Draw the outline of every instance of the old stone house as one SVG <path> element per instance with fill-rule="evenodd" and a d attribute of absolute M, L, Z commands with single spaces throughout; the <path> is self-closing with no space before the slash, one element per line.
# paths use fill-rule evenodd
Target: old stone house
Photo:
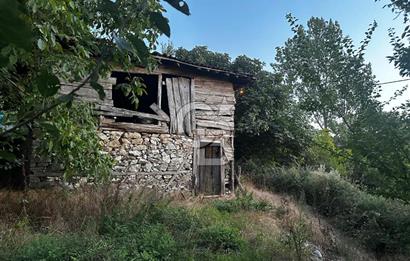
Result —
<path fill-rule="evenodd" d="M 119 70 L 113 71 L 110 78 L 100 82 L 105 88 L 106 98 L 102 101 L 98 99 L 98 94 L 88 85 L 78 91 L 78 99 L 96 103 L 96 111 L 100 119 L 99 134 L 106 150 L 117 161 L 112 173 L 115 180 L 127 186 L 148 187 L 168 192 L 177 191 L 191 191 L 197 194 L 212 195 L 222 195 L 234 191 L 234 132 L 235 92 L 245 87 L 251 79 L 246 75 L 190 63 L 164 56 L 156 55 L 159 65 L 157 69 L 150 73 L 144 68 L 136 67 L 126 72 Z M 133 77 L 139 77 L 146 86 L 147 94 L 140 98 L 138 109 L 133 106 L 130 101 L 116 85 L 129 81 Z M 61 173 L 51 173 L 46 164 L 39 159 L 32 160 L 30 183 L 34 184 L 48 181 L 58 178 Z M 75 88 L 76 84 L 65 84 L 62 88 L 62 92 L 68 92 Z"/>

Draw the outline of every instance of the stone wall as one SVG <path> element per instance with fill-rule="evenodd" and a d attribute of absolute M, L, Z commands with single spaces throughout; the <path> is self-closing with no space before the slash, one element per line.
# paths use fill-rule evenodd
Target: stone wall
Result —
<path fill-rule="evenodd" d="M 192 191 L 192 171 L 193 139 L 185 136 L 166 134 L 155 134 L 132 132 L 106 130 L 102 130 L 99 135 L 104 145 L 105 151 L 113 156 L 116 162 L 114 169 L 114 181 L 119 181 L 125 186 L 143 187 L 152 188 L 165 192 L 180 191 Z"/>

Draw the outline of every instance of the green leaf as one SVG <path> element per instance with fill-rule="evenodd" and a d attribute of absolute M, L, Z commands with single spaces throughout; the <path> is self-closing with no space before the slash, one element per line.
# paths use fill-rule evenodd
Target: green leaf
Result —
<path fill-rule="evenodd" d="M 2 159 L 8 161 L 14 161 L 16 159 L 16 155 L 8 151 L 6 151 L 0 150 L 0 159 Z"/>
<path fill-rule="evenodd" d="M 129 35 L 128 38 L 137 52 L 138 58 L 139 58 L 141 63 L 146 64 L 149 56 L 150 55 L 149 50 L 145 44 L 143 40 L 139 39 L 137 36 L 133 35 Z"/>
<path fill-rule="evenodd" d="M 0 0 L 0 46 L 6 45 L 13 44 L 18 47 L 29 51 L 31 48 L 32 30 L 27 17 L 24 9 L 22 5 L 17 1 L 4 0 Z"/>
<path fill-rule="evenodd" d="M 183 13 L 187 15 L 191 15 L 190 14 L 189 8 L 186 2 L 182 0 L 165 0 L 165 2 L 169 3 L 171 6 Z"/>
<path fill-rule="evenodd" d="M 90 84 L 94 90 L 96 90 L 98 94 L 100 99 L 103 100 L 104 100 L 104 99 L 106 95 L 104 89 L 104 87 L 97 82 L 95 81 L 91 81 Z"/>
<path fill-rule="evenodd" d="M 34 80 L 34 84 L 40 93 L 42 95 L 45 97 L 49 97 L 55 95 L 59 89 L 60 87 L 60 83 L 58 78 L 53 74 L 45 70 L 44 70 L 40 72 L 40 73 Z"/>
<path fill-rule="evenodd" d="M 170 37 L 171 31 L 170 33 L 170 28 L 168 19 L 164 17 L 161 13 L 157 12 L 151 12 L 150 15 L 150 19 L 159 30 L 167 36 Z"/>
<path fill-rule="evenodd" d="M 53 123 L 49 122 L 42 122 L 40 123 L 42 128 L 44 128 L 47 132 L 48 133 L 54 136 L 54 137 L 58 137 L 60 133 L 58 129 Z"/>

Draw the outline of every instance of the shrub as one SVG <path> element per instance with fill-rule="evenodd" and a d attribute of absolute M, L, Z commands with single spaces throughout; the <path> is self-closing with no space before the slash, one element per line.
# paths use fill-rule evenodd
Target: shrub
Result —
<path fill-rule="evenodd" d="M 305 219 L 301 216 L 297 218 L 290 218 L 285 220 L 286 233 L 282 235 L 282 242 L 289 251 L 294 254 L 295 260 L 301 261 L 306 259 L 308 255 L 308 250 L 306 244 L 312 235 L 312 230 L 310 226 L 306 223 Z"/>
<path fill-rule="evenodd" d="M 238 230 L 234 228 L 223 225 L 212 225 L 212 226 L 205 228 L 200 231 L 199 236 L 198 244 L 200 247 L 214 251 L 233 252 L 240 250 L 244 243 L 244 241 L 241 236 Z"/>
<path fill-rule="evenodd" d="M 331 218 L 335 226 L 342 230 L 348 235 L 356 238 L 371 250 L 380 254 L 393 253 L 410 253 L 410 206 L 398 200 L 387 199 L 383 197 L 371 195 L 363 191 L 334 174 L 313 172 L 305 169 L 292 169 L 279 168 L 272 166 L 257 166 L 250 163 L 244 168 L 251 179 L 259 186 L 266 187 L 274 191 L 290 194 L 297 198 L 305 200 L 307 204 L 311 206 L 324 216 Z"/>
<path fill-rule="evenodd" d="M 240 210 L 253 211 L 267 211 L 272 209 L 272 206 L 267 201 L 263 200 L 258 200 L 254 199 L 252 193 L 250 193 L 245 192 L 245 193 L 240 195 L 236 198 L 232 200 L 217 200 L 213 202 L 213 206 L 220 211 L 229 212 L 229 213 L 236 212 Z"/>

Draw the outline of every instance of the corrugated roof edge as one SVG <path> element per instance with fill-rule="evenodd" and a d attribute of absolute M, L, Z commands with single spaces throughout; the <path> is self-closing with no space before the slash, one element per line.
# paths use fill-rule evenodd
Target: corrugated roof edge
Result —
<path fill-rule="evenodd" d="M 242 80 L 243 81 L 250 82 L 255 80 L 254 76 L 250 74 L 247 74 L 239 73 L 218 68 L 200 64 L 198 64 L 186 61 L 173 57 L 167 56 L 156 52 L 152 54 L 156 59 L 161 60 L 159 61 L 164 60 L 178 64 L 180 64 L 191 67 L 198 70 L 202 71 L 211 72 L 219 74 L 224 74 L 225 76 L 237 78 Z"/>

